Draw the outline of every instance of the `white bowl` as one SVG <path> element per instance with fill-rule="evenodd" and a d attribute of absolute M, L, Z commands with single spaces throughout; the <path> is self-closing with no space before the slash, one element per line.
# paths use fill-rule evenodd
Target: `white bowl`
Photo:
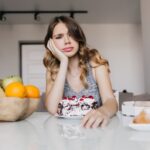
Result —
<path fill-rule="evenodd" d="M 122 115 L 132 117 L 137 116 L 141 111 L 145 111 L 146 113 L 150 114 L 150 101 L 125 101 L 127 102 L 123 102 L 122 107 Z"/>

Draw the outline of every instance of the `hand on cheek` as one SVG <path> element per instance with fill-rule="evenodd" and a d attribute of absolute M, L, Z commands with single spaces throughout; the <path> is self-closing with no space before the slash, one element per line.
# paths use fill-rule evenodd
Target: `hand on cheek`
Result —
<path fill-rule="evenodd" d="M 61 61 L 68 60 L 68 59 L 63 52 L 60 52 L 62 51 L 58 49 L 55 45 L 53 40 L 51 38 L 48 42 L 47 46 L 48 48 L 57 59 Z"/>
<path fill-rule="evenodd" d="M 108 124 L 109 120 L 109 117 L 100 109 L 95 109 L 97 110 L 92 110 L 88 113 L 87 114 L 83 119 L 81 122 L 81 125 L 86 128 L 91 128 L 104 127 Z"/>

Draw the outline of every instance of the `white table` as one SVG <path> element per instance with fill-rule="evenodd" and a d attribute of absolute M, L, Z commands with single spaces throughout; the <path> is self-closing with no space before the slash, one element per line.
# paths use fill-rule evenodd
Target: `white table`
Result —
<path fill-rule="evenodd" d="M 128 127 L 123 125 L 121 121 L 116 117 L 113 118 L 110 123 L 107 127 L 103 129 L 99 128 L 95 129 L 86 129 L 80 128 L 80 120 L 74 120 L 62 119 L 50 116 L 50 113 L 42 112 L 35 113 L 25 120 L 20 122 L 0 123 L 0 150 L 150 150 L 150 132 L 146 132 L 136 131 Z"/>

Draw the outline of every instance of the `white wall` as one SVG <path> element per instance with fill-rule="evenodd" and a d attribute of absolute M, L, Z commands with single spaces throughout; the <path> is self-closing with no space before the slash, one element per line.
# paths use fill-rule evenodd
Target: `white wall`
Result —
<path fill-rule="evenodd" d="M 19 41 L 30 41 L 43 40 L 46 33 L 46 31 L 45 26 L 41 25 L 4 25 L 0 25 L 0 78 L 2 78 L 9 75 L 15 74 L 19 74 Z"/>
<path fill-rule="evenodd" d="M 88 43 L 94 47 L 95 47 L 100 50 L 101 54 L 109 60 L 111 72 L 111 76 L 112 82 L 114 89 L 118 89 L 120 91 L 124 89 L 128 89 L 127 90 L 138 94 L 140 93 L 144 93 L 145 89 L 144 84 L 144 74 L 143 57 L 141 33 L 141 27 L 140 25 L 126 24 L 102 24 L 98 25 L 85 25 L 83 26 L 85 30 L 86 34 L 88 38 Z"/>
<path fill-rule="evenodd" d="M 81 24 L 87 36 L 87 41 L 90 46 L 100 50 L 101 54 L 109 60 L 111 71 L 111 76 L 113 88 L 120 91 L 125 89 L 136 94 L 140 94 L 145 92 L 144 82 L 143 59 L 143 54 L 141 46 L 142 46 L 141 41 L 141 26 L 134 24 Z M 0 78 L 13 74 L 19 74 L 19 53 L 18 41 L 43 40 L 47 29 L 47 25 L 13 25 L 15 26 L 7 25 L 0 25 Z"/>
<path fill-rule="evenodd" d="M 146 83 L 145 81 L 146 87 L 146 92 L 150 94 L 150 64 L 149 66 L 150 62 L 150 57 L 149 59 L 150 55 L 150 15 L 149 17 L 150 9 L 150 1 L 146 0 L 141 0 L 141 14 L 142 26 L 143 42 L 144 55 L 145 71 L 145 75 Z"/>

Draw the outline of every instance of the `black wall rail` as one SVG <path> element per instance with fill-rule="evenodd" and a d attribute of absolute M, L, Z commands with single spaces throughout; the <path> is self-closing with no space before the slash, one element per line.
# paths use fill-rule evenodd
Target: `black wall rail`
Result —
<path fill-rule="evenodd" d="M 75 14 L 79 14 L 88 13 L 88 11 L 84 10 L 52 10 L 54 11 L 44 10 L 34 11 L 30 10 L 32 11 L 0 11 L 0 21 L 6 21 L 7 18 L 6 17 L 7 14 L 33 14 L 34 18 L 34 20 L 38 20 L 38 16 L 41 14 L 70 14 L 70 18 L 71 16 L 73 19 Z"/>

